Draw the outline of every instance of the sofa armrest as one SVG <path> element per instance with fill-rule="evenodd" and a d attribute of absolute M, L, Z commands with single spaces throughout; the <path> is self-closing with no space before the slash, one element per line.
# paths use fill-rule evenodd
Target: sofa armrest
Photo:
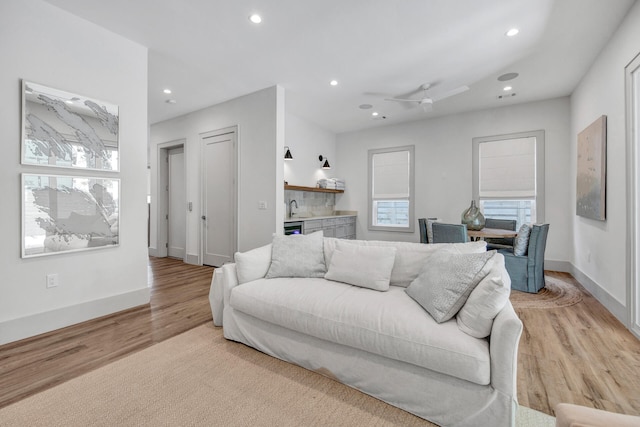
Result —
<path fill-rule="evenodd" d="M 235 263 L 231 263 L 215 269 L 212 279 L 209 295 L 210 306 L 212 312 L 214 325 L 218 326 L 222 326 L 223 322 L 223 316 L 224 306 L 229 304 L 230 292 L 232 288 L 238 285 Z"/>
<path fill-rule="evenodd" d="M 491 370 L 491 385 L 498 391 L 508 396 L 512 396 L 515 402 L 517 398 L 517 387 L 516 383 L 517 375 L 517 359 L 519 342 L 521 334 L 523 330 L 523 325 L 514 310 L 510 302 L 508 302 L 494 320 L 490 338 Z"/>

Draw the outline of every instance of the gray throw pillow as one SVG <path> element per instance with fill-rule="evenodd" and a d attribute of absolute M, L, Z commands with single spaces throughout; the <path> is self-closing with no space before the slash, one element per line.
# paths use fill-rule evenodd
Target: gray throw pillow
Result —
<path fill-rule="evenodd" d="M 487 262 L 495 255 L 496 251 L 475 254 L 462 254 L 436 253 L 428 259 L 420 274 L 406 289 L 406 293 L 418 303 L 440 324 L 454 317 L 464 304 L 472 291 L 489 272 L 492 264 Z"/>
<path fill-rule="evenodd" d="M 531 226 L 528 224 L 523 224 L 520 228 L 514 242 L 514 255 L 519 256 L 523 256 L 527 253 L 530 234 L 531 232 Z"/>
<path fill-rule="evenodd" d="M 397 247 L 372 246 L 356 244 L 343 240 L 338 240 L 325 277 L 329 280 L 342 282 L 352 285 L 382 291 L 388 291 L 391 274 L 394 264 Z"/>
<path fill-rule="evenodd" d="M 324 257 L 323 232 L 319 231 L 308 235 L 277 235 L 273 237 L 271 253 L 271 264 L 265 278 L 287 277 L 304 277 L 323 278 L 326 272 Z"/>

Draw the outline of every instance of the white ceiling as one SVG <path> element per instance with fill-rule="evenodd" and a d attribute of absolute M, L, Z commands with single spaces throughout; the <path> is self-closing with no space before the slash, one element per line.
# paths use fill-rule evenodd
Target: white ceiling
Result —
<path fill-rule="evenodd" d="M 215 0 L 46 0 L 53 4 L 149 48 L 149 120 L 152 124 L 278 84 L 286 89 L 287 110 L 336 133 L 460 112 L 569 95 L 622 20 L 635 0 Z M 382 100 L 394 96 L 421 97 L 422 91 L 413 93 L 424 82 L 436 83 L 433 94 L 465 85 L 470 87 L 469 91 L 436 103 L 432 112 L 426 114 L 421 108 Z M 504 83 L 497 81 L 497 76 L 509 72 L 519 73 L 519 77 L 509 82 L 517 96 L 499 100 Z M 263 17 L 260 25 L 249 23 L 248 16 L 255 11 Z M 517 36 L 509 38 L 504 33 L 513 26 L 521 30 Z M 373 120 L 370 113 L 375 110 L 388 118 Z M 362 110 L 357 107 L 364 103 L 373 104 L 372 110 Z M 333 78 L 340 83 L 334 87 L 328 84 Z M 169 96 L 162 92 L 168 87 L 174 92 Z M 175 105 L 165 103 L 168 98 L 176 99 Z"/>

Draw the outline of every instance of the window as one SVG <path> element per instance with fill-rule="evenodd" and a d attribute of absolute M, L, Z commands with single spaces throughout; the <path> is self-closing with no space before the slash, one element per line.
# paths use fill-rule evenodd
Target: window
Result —
<path fill-rule="evenodd" d="M 414 146 L 407 146 L 393 148 L 368 150 L 369 166 L 369 230 L 410 232 L 414 231 L 413 197 L 414 189 Z"/>
<path fill-rule="evenodd" d="M 479 201 L 480 208 L 486 218 L 515 219 L 519 228 L 522 223 L 544 223 L 544 130 L 507 135 L 477 138 L 473 138 L 473 197 Z"/>

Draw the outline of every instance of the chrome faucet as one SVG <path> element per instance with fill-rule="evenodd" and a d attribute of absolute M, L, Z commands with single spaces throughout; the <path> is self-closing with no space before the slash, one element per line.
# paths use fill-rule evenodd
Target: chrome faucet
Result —
<path fill-rule="evenodd" d="M 296 209 L 298 209 L 298 205 L 296 200 L 294 199 L 292 199 L 289 204 L 290 217 L 293 217 L 294 214 L 292 204 L 295 204 Z"/>

